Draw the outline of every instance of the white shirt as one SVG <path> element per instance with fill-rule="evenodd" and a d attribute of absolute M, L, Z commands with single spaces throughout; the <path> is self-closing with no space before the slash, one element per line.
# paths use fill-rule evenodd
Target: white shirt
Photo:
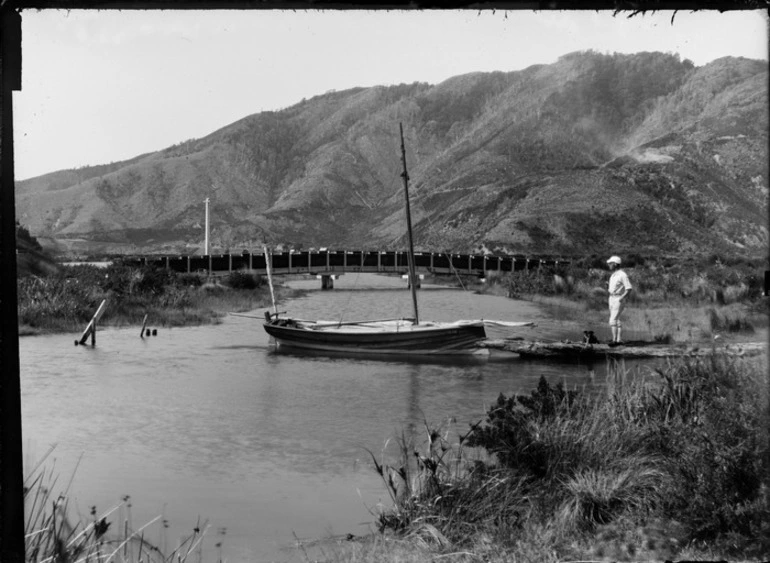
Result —
<path fill-rule="evenodd" d="M 631 290 L 632 288 L 630 281 L 626 273 L 621 269 L 617 269 L 612 274 L 609 280 L 609 294 L 612 296 L 619 296 L 624 294 L 624 290 Z"/>

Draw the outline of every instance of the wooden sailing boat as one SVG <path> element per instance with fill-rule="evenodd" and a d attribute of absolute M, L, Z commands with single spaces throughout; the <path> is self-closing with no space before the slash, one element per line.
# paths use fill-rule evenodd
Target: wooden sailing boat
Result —
<path fill-rule="evenodd" d="M 473 320 L 463 320 L 452 322 L 421 322 L 419 318 L 415 279 L 414 253 L 403 128 L 400 124 L 401 149 L 403 168 L 402 176 L 405 196 L 408 240 L 408 266 L 414 318 L 371 320 L 344 322 L 329 322 L 306 320 L 280 316 L 278 312 L 265 312 L 266 321 L 263 326 L 267 333 L 274 338 L 277 347 L 328 353 L 386 355 L 409 355 L 416 356 L 454 354 L 489 353 L 477 345 L 486 338 L 485 325 L 491 323 L 506 326 L 530 326 L 534 323 Z"/>

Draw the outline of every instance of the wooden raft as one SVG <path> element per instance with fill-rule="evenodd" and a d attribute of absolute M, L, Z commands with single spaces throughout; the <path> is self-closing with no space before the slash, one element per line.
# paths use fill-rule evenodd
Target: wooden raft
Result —
<path fill-rule="evenodd" d="M 478 345 L 483 348 L 502 350 L 517 353 L 522 357 L 578 359 L 625 358 L 657 358 L 691 356 L 703 356 L 714 353 L 726 354 L 732 356 L 755 356 L 767 351 L 766 343 L 758 342 L 696 346 L 698 345 L 674 344 L 670 345 L 642 342 L 631 342 L 617 346 L 610 346 L 606 344 L 587 344 L 569 341 L 557 342 L 530 341 L 514 339 L 485 340 Z"/>

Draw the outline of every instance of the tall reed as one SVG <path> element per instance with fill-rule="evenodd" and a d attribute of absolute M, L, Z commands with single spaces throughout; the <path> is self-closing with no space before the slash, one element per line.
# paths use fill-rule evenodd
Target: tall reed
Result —
<path fill-rule="evenodd" d="M 180 563 L 192 559 L 199 561 L 202 557 L 202 542 L 209 524 L 198 522 L 191 533 L 171 553 L 166 553 L 146 539 L 153 526 L 159 526 L 162 534 L 166 525 L 159 515 L 137 528 L 132 527 L 130 496 L 125 496 L 115 505 L 103 512 L 98 512 L 95 506 L 90 507 L 90 518 L 82 519 L 74 516 L 74 509 L 70 504 L 69 490 L 72 480 L 57 493 L 58 476 L 53 466 L 46 468 L 44 462 L 50 452 L 29 472 L 24 483 L 25 520 L 25 550 L 27 563 Z"/>

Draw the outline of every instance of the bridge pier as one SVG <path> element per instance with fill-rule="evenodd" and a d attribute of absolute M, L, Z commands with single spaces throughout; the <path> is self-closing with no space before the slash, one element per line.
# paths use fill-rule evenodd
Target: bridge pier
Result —
<path fill-rule="evenodd" d="M 416 290 L 421 288 L 421 281 L 424 277 L 424 275 L 419 274 L 415 274 L 414 278 L 415 286 Z M 411 288 L 411 283 L 410 276 L 407 274 L 403 274 L 402 278 L 407 280 L 407 284 L 408 288 Z"/>

